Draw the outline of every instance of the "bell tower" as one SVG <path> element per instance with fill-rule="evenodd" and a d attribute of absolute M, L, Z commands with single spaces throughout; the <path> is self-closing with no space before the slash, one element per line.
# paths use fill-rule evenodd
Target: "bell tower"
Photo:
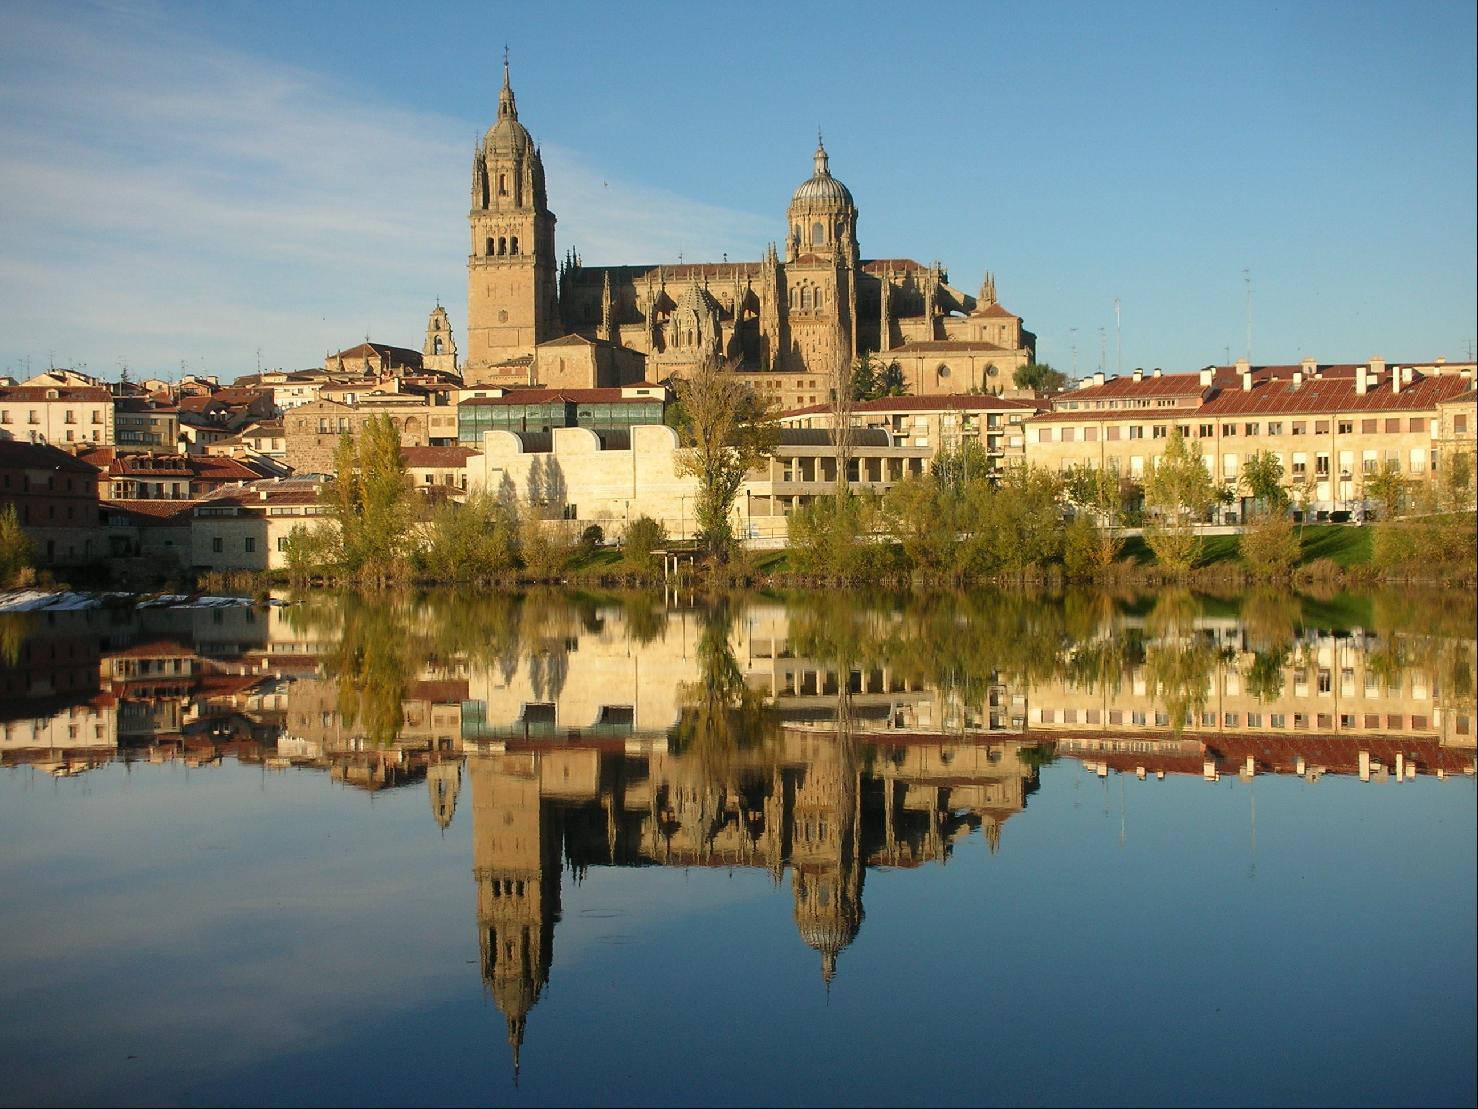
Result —
<path fill-rule="evenodd" d="M 557 278 L 554 250 L 555 215 L 548 210 L 542 158 L 527 129 L 519 122 L 506 53 L 497 119 L 477 146 L 473 163 L 470 216 L 471 250 L 468 261 L 468 316 L 466 364 L 469 382 L 488 377 L 488 367 L 521 356 L 532 356 L 536 344 L 557 336 Z"/>

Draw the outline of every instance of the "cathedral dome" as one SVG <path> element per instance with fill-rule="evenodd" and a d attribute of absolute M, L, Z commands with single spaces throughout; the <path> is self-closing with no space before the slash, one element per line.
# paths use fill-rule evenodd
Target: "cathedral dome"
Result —
<path fill-rule="evenodd" d="M 815 170 L 812 176 L 800 185 L 793 195 L 792 204 L 813 203 L 839 204 L 851 207 L 854 203 L 852 195 L 845 185 L 830 174 L 828 155 L 819 140 L 815 156 Z"/>
<path fill-rule="evenodd" d="M 514 94 L 510 84 L 508 63 L 505 57 L 503 83 L 499 96 L 498 118 L 486 134 L 484 141 L 486 148 L 491 152 L 522 155 L 533 145 L 532 137 L 526 128 L 519 122 Z"/>

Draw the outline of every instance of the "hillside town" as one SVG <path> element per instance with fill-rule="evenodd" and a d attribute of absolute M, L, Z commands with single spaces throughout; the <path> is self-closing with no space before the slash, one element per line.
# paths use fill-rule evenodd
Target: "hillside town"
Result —
<path fill-rule="evenodd" d="M 320 368 L 246 375 L 228 383 L 204 377 L 108 383 L 65 369 L 0 384 L 0 511 L 12 506 L 43 567 L 69 568 L 107 561 L 126 576 L 130 567 L 184 571 L 281 569 L 289 533 L 325 511 L 320 493 L 333 478 L 333 450 L 376 416 L 389 417 L 399 431 L 406 479 L 426 502 L 462 501 L 470 492 L 513 486 L 521 500 L 539 499 L 548 518 L 598 526 L 614 538 L 638 515 L 657 519 L 673 541 L 694 538 L 697 478 L 675 471 L 680 435 L 663 421 L 675 394 L 665 381 L 615 386 L 467 385 L 456 366 L 431 371 L 414 350 L 367 342 L 335 354 Z M 1218 522 L 1244 519 L 1252 496 L 1239 480 L 1240 466 L 1255 452 L 1278 454 L 1291 501 L 1307 482 L 1310 519 L 1360 521 L 1379 515 L 1369 479 L 1392 469 L 1414 483 L 1432 481 L 1455 454 L 1473 455 L 1477 425 L 1472 363 L 1390 362 L 1375 358 L 1363 364 L 1226 365 L 1185 372 L 1094 375 L 1058 392 L 1008 396 L 974 393 L 886 396 L 850 404 L 850 485 L 882 493 L 931 467 L 940 453 L 974 445 L 995 471 L 1028 465 L 1059 473 L 1084 465 L 1142 480 L 1175 428 L 1198 445 L 1214 480 L 1228 491 Z M 780 412 L 773 455 L 747 474 L 737 504 L 741 536 L 755 545 L 783 544 L 793 512 L 835 488 L 837 480 L 836 407 L 829 399 Z M 539 487 L 545 471 L 559 474 L 558 490 Z"/>

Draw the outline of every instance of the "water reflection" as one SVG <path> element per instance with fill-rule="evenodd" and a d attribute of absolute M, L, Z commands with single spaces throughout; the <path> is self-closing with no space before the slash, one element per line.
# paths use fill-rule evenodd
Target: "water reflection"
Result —
<path fill-rule="evenodd" d="M 836 593 L 790 601 L 734 598 L 667 606 L 648 597 L 573 597 L 545 594 L 355 598 L 319 596 L 282 608 L 100 610 L 0 618 L 0 755 L 63 776 L 118 759 L 215 764 L 227 757 L 273 769 L 308 768 L 366 792 L 425 783 L 433 819 L 446 830 L 469 808 L 482 981 L 505 1019 L 514 1065 L 553 965 L 562 883 L 597 867 L 749 868 L 789 886 L 797 935 L 813 950 L 828 989 L 863 924 L 866 870 L 943 863 L 977 829 L 995 853 L 1006 822 L 1026 808 L 1045 762 L 1073 759 L 1094 775 L 1233 777 L 1342 774 L 1379 781 L 1473 773 L 1475 657 L 1470 598 L 1394 596 L 1312 598 L 1263 593 L 1221 599 L 1172 590 L 1156 596 L 977 594 L 869 601 Z"/>

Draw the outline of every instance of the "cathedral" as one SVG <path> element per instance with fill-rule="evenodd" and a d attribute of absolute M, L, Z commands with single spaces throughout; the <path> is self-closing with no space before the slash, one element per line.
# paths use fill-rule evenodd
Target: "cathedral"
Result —
<path fill-rule="evenodd" d="M 939 262 L 862 258 L 858 240 L 858 209 L 848 188 L 831 173 L 829 157 L 819 135 L 811 175 L 797 187 L 788 206 L 783 249 L 771 243 L 759 261 L 586 267 L 574 251 L 558 257 L 540 150 L 519 118 L 506 60 L 496 120 L 477 146 L 472 166 L 465 381 L 470 385 L 618 386 L 679 375 L 708 356 L 728 360 L 763 393 L 785 408 L 826 401 L 834 373 L 860 354 L 871 354 L 883 364 L 898 362 L 911 395 L 976 392 L 1011 395 L 1013 370 L 1034 358 L 1035 337 L 996 299 L 994 276 L 986 275 L 977 297 L 954 287 Z"/>

